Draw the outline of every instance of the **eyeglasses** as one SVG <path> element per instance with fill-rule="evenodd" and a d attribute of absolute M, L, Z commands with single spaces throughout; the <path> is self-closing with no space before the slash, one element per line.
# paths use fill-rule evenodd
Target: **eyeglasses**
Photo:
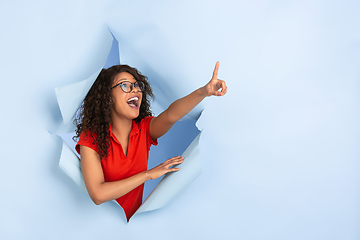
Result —
<path fill-rule="evenodd" d="M 144 83 L 142 82 L 137 81 L 133 83 L 132 83 L 128 81 L 124 81 L 117 84 L 110 88 L 112 89 L 118 86 L 120 86 L 123 92 L 128 93 L 132 91 L 133 89 L 134 88 L 140 91 L 143 91 L 144 89 Z"/>

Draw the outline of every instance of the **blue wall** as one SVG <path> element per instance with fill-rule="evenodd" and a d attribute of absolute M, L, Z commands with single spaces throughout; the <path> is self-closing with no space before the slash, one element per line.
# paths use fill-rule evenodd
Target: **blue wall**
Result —
<path fill-rule="evenodd" d="M 0 4 L 1 60 L 1 152 L 0 184 L 2 193 L 0 239 L 169 239 L 320 239 L 359 239 L 359 204 L 360 200 L 359 161 L 359 132 L 360 28 L 359 1 L 282 1 L 183 1 L 175 3 L 166 1 L 8 1 Z M 160 107 L 165 108 L 174 100 L 205 84 L 210 79 L 216 60 L 220 61 L 219 78 L 228 81 L 228 94 L 222 98 L 210 97 L 189 115 L 197 117 L 201 109 L 205 109 L 198 123 L 203 130 L 200 141 L 203 170 L 199 178 L 173 202 L 164 208 L 135 216 L 128 225 L 124 222 L 121 209 L 112 202 L 97 206 L 57 167 L 62 145 L 60 138 L 48 132 L 55 132 L 61 123 L 60 112 L 53 89 L 86 79 L 106 62 L 113 38 L 109 29 L 119 42 L 120 62 L 137 66 L 159 88 L 155 90 Z"/>

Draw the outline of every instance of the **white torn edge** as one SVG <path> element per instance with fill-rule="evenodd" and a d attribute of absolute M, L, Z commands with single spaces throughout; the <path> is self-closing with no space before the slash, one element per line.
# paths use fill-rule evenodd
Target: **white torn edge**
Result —
<path fill-rule="evenodd" d="M 99 74 L 102 68 L 96 72 L 88 78 L 79 82 L 69 85 L 61 87 L 55 88 L 56 95 L 58 104 L 62 115 L 64 124 L 67 124 L 72 121 L 78 109 L 81 105 L 88 92 Z"/>
<path fill-rule="evenodd" d="M 200 113 L 195 124 L 195 125 L 200 132 L 204 131 L 203 130 L 203 118 L 205 117 L 203 117 L 205 110 L 204 108 Z"/>
<path fill-rule="evenodd" d="M 84 183 L 79 159 L 67 144 L 66 144 L 64 140 L 63 143 L 62 150 L 59 163 L 60 168 L 82 189 L 85 191 L 87 191 Z"/>
<path fill-rule="evenodd" d="M 182 169 L 177 172 L 167 173 L 165 176 L 154 189 L 136 212 L 135 214 L 143 212 L 155 210 L 163 207 L 171 201 L 201 174 L 201 162 L 199 154 L 199 140 L 201 133 L 201 131 L 190 145 L 184 152 L 182 155 L 185 158 L 183 163 L 178 166 Z"/>

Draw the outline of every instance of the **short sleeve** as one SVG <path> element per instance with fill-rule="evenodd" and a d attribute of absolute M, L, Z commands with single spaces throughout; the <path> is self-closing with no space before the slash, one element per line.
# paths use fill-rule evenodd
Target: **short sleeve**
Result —
<path fill-rule="evenodd" d="M 156 138 L 154 141 L 151 137 L 150 132 L 150 124 L 151 120 L 155 117 L 153 116 L 149 116 L 151 117 L 146 117 L 143 121 L 143 125 L 142 127 L 146 129 L 147 140 L 148 142 L 149 143 L 156 146 L 157 144 L 158 146 L 158 142 Z"/>
<path fill-rule="evenodd" d="M 93 139 L 89 134 L 85 134 L 83 131 L 80 135 L 78 143 L 77 143 L 75 148 L 78 154 L 80 154 L 80 145 L 82 145 L 90 148 L 97 152 L 97 144 L 93 144 Z"/>

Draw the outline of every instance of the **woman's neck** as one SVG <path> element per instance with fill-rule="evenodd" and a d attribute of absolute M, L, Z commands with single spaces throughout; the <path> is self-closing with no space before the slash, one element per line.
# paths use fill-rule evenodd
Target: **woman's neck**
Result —
<path fill-rule="evenodd" d="M 112 118 L 111 121 L 111 127 L 113 132 L 118 139 L 121 138 L 121 139 L 126 138 L 128 137 L 131 131 L 132 127 L 132 121 L 131 119 L 121 118 L 115 118 L 117 119 Z"/>

